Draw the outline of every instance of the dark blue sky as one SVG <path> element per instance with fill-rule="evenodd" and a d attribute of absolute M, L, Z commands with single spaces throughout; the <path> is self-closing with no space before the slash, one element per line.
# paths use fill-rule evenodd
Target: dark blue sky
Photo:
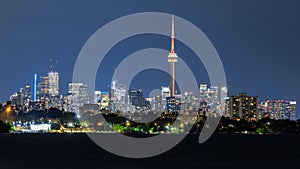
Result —
<path fill-rule="evenodd" d="M 300 69 L 298 65 L 300 61 L 300 5 L 300 1 L 256 0 L 246 1 L 230 0 L 218 1 L 214 0 L 206 1 L 164 1 L 160 0 L 142 1 L 127 1 L 129 0 L 103 2 L 91 1 L 43 1 L 33 0 L 21 1 L 1 0 L 0 5 L 0 53 L 1 61 L 0 71 L 1 75 L 0 88 L 0 101 L 8 100 L 10 95 L 18 90 L 23 84 L 32 83 L 33 74 L 46 75 L 50 68 L 49 58 L 53 58 L 58 60 L 57 68 L 61 76 L 61 90 L 62 94 L 67 94 L 67 84 L 71 81 L 74 64 L 79 53 L 86 40 L 97 30 L 107 23 L 122 16 L 138 12 L 159 12 L 172 13 L 191 22 L 201 29 L 209 38 L 219 53 L 225 69 L 230 94 L 237 94 L 241 92 L 246 92 L 250 95 L 258 95 L 261 99 L 289 99 L 299 101 L 300 97 L 300 80 L 299 75 Z M 97 75 L 96 88 L 105 90 L 114 68 L 122 59 L 132 52 L 149 47 L 155 47 L 169 50 L 169 38 L 156 35 L 144 35 L 130 38 L 123 41 L 114 47 L 109 53 L 100 68 L 105 70 L 107 74 Z M 176 52 L 189 64 L 196 75 L 199 82 L 208 83 L 208 78 L 202 64 L 184 44 L 176 42 Z M 158 86 L 169 82 L 168 76 L 153 70 L 141 73 L 135 79 L 131 86 L 145 88 L 146 92 L 150 90 L 149 84 Z M 153 83 L 144 83 L 144 78 Z M 298 110 L 298 119 L 300 114 Z"/>

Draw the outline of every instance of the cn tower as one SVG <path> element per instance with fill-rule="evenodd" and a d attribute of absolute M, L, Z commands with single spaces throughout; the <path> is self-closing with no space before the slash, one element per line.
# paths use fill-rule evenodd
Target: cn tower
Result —
<path fill-rule="evenodd" d="M 172 15 L 172 26 L 171 43 L 171 49 L 168 56 L 168 62 L 172 63 L 171 64 L 171 71 L 170 69 L 171 77 L 171 82 L 170 86 L 171 90 L 171 96 L 174 96 L 175 92 L 175 64 L 173 63 L 177 62 L 177 57 L 178 57 L 176 53 L 175 52 L 174 45 L 175 41 L 174 30 L 174 15 Z"/>

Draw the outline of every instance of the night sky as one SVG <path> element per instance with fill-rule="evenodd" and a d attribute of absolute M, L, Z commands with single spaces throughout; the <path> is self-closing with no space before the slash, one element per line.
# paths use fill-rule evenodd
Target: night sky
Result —
<path fill-rule="evenodd" d="M 122 16 L 139 12 L 161 12 L 174 14 L 191 22 L 201 29 L 211 41 L 220 55 L 226 74 L 229 95 L 245 92 L 250 95 L 258 95 L 261 101 L 265 99 L 280 99 L 295 100 L 299 102 L 297 108 L 299 110 L 300 88 L 299 68 L 300 56 L 300 1 L 256 0 L 242 1 L 236 0 L 210 1 L 167 1 L 157 0 L 145 1 L 111 0 L 106 2 L 88 1 L 43 1 L 33 0 L 21 1 L 1 0 L 0 5 L 0 54 L 1 60 L 0 102 L 5 101 L 24 84 L 33 84 L 33 74 L 46 75 L 50 70 L 50 58 L 58 60 L 57 69 L 61 79 L 60 85 L 62 94 L 67 94 L 68 84 L 72 79 L 72 73 L 76 59 L 83 45 L 92 34 L 107 23 Z M 116 45 L 107 55 L 99 69 L 103 69 L 106 73 L 97 75 L 96 88 L 100 90 L 107 90 L 114 68 L 128 55 L 135 51 L 151 47 L 169 50 L 170 44 L 169 37 L 148 34 L 129 38 Z M 169 77 L 164 73 L 154 70 L 148 70 L 137 75 L 131 85 L 132 88 L 143 88 L 146 94 L 153 88 L 158 88 L 162 85 L 169 84 Z M 199 83 L 209 83 L 207 74 L 201 62 L 189 48 L 176 40 L 176 52 L 191 68 L 196 76 Z M 300 118 L 300 114 L 298 110 L 296 118 Z M 167 56 L 163 56 L 167 60 Z"/>

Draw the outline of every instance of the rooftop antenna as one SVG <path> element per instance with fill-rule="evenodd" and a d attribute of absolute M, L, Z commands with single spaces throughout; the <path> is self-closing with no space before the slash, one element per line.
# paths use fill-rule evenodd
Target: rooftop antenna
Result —
<path fill-rule="evenodd" d="M 54 68 L 53 67 L 53 60 L 54 59 L 50 58 L 50 70 L 52 73 Z"/>
<path fill-rule="evenodd" d="M 58 61 L 51 58 L 50 61 L 50 71 L 52 72 L 56 72 L 55 68 L 56 68 Z"/>

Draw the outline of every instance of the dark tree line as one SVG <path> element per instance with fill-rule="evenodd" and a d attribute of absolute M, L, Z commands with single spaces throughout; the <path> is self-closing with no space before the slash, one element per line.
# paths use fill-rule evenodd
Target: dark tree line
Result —
<path fill-rule="evenodd" d="M 227 133 L 239 133 L 260 134 L 300 134 L 300 121 L 284 120 L 276 120 L 268 118 L 266 118 L 256 121 L 247 121 L 243 119 L 237 120 L 230 119 L 228 118 L 222 117 L 222 118 L 218 126 L 217 132 L 226 134 Z"/>

